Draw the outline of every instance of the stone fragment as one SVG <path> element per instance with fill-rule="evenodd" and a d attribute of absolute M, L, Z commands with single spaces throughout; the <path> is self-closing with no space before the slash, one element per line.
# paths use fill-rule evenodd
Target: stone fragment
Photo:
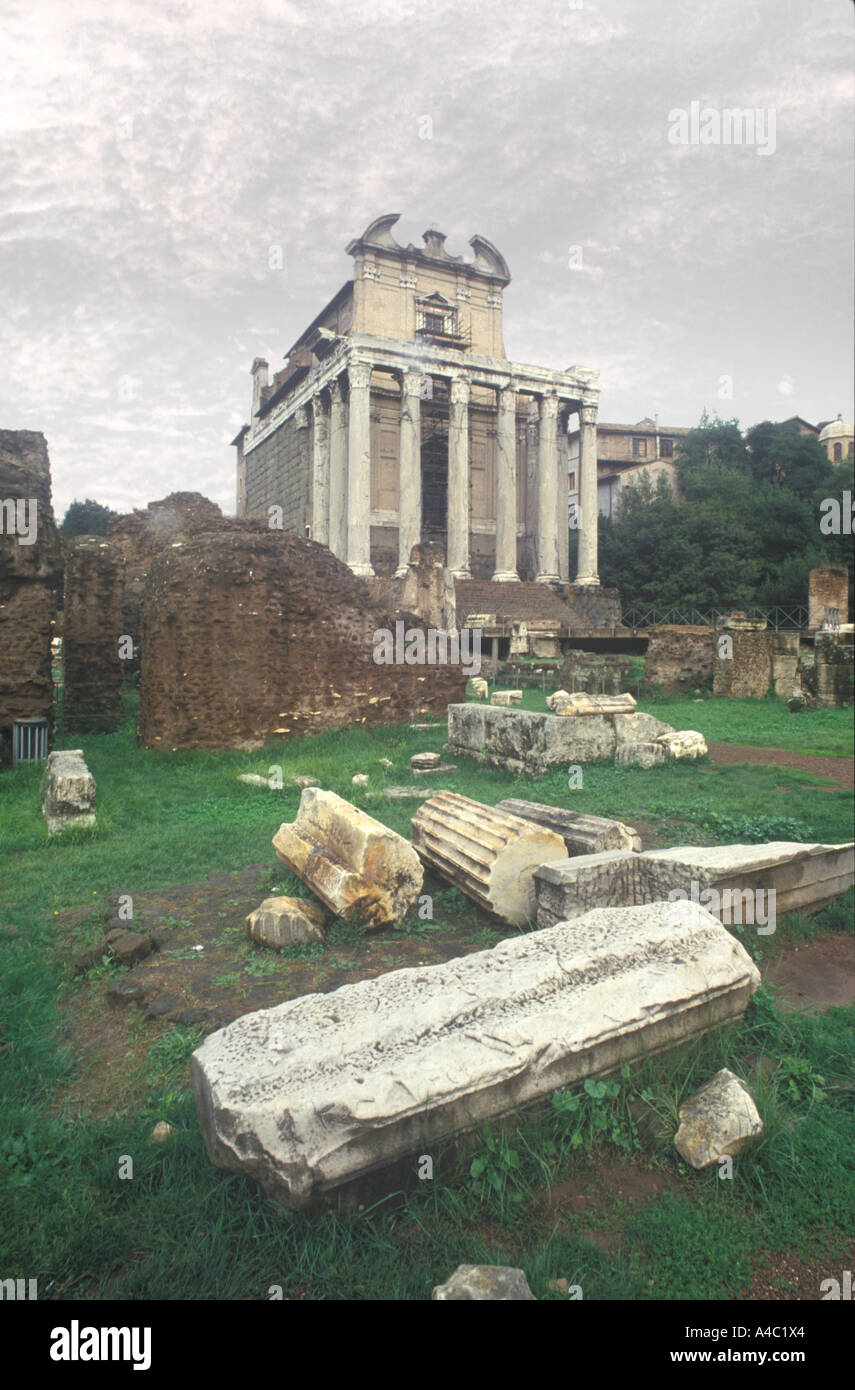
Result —
<path fill-rule="evenodd" d="M 440 761 L 436 765 L 424 768 L 413 768 L 412 771 L 414 777 L 428 777 L 440 774 L 454 772 L 458 770 L 457 765 Z"/>
<path fill-rule="evenodd" d="M 511 798 L 497 803 L 497 809 L 536 823 L 554 831 L 563 837 L 569 856 L 584 855 L 612 850 L 641 851 L 641 838 L 632 827 L 619 821 L 572 811 L 535 802 Z"/>
<path fill-rule="evenodd" d="M 836 845 L 772 842 L 760 845 L 686 846 L 635 854 L 618 851 L 576 857 L 563 864 L 547 864 L 535 872 L 538 927 L 547 927 L 596 907 L 611 907 L 685 898 L 699 903 L 719 918 L 725 926 L 750 924 L 763 927 L 766 935 L 774 931 L 777 919 L 792 911 L 810 915 L 848 891 L 855 881 L 855 846 L 852 842 Z"/>
<path fill-rule="evenodd" d="M 490 704 L 495 707 L 512 706 L 521 704 L 523 694 L 522 690 L 495 690 L 490 698 Z"/>
<path fill-rule="evenodd" d="M 555 713 L 563 717 L 572 716 L 599 716 L 611 714 L 632 714 L 637 703 L 630 693 L 607 695 L 592 695 L 582 692 L 570 694 L 557 691 L 550 704 Z"/>
<path fill-rule="evenodd" d="M 763 1125 L 751 1094 L 737 1076 L 727 1069 L 721 1069 L 708 1083 L 695 1093 L 679 1109 L 680 1124 L 674 1139 L 675 1147 L 682 1157 L 696 1169 L 706 1168 L 727 1156 L 735 1156 L 752 1140 L 763 1133 Z"/>
<path fill-rule="evenodd" d="M 128 930 L 117 929 L 107 933 L 104 939 L 104 945 L 111 955 L 122 964 L 131 965 L 143 959 L 152 952 L 152 944 L 150 938 L 146 935 Z"/>
<path fill-rule="evenodd" d="M 558 689 L 546 697 L 546 702 L 547 706 L 551 711 L 554 710 L 556 704 L 570 698 L 570 693 L 562 689 Z"/>
<path fill-rule="evenodd" d="M 693 902 L 678 902 L 593 912 L 550 929 L 513 936 L 491 948 L 437 965 L 393 971 L 322 994 L 306 995 L 240 1018 L 207 1038 L 191 1059 L 191 1074 L 201 1128 L 211 1162 L 257 1180 L 267 1193 L 296 1208 L 407 1156 L 430 1152 L 430 1145 L 562 1088 L 572 1086 L 740 1017 L 760 981 L 759 972 L 739 942 L 712 916 Z"/>
<path fill-rule="evenodd" d="M 258 774 L 250 774 L 241 774 L 237 776 L 237 780 L 242 783 L 255 786 L 270 788 L 270 783 L 267 778 Z"/>
<path fill-rule="evenodd" d="M 303 791 L 295 823 L 281 825 L 272 843 L 279 859 L 291 869 L 336 916 L 375 929 L 402 921 L 414 907 L 423 886 L 423 869 L 414 848 L 403 838 L 332 792 L 309 787 Z"/>
<path fill-rule="evenodd" d="M 424 802 L 412 819 L 414 846 L 424 861 L 490 913 L 517 927 L 534 923 L 536 905 L 533 875 L 536 868 L 548 861 L 566 859 L 567 849 L 562 837 L 554 831 L 449 791 Z"/>
<path fill-rule="evenodd" d="M 476 1266 L 461 1264 L 445 1283 L 434 1287 L 431 1300 L 444 1301 L 536 1301 L 523 1271 L 518 1268 L 486 1265 Z"/>
<path fill-rule="evenodd" d="M 276 896 L 265 899 L 258 908 L 248 915 L 246 919 L 249 936 L 258 943 L 276 948 L 317 941 L 323 942 L 325 938 L 325 927 L 330 915 L 322 906 L 309 900 L 284 896 Z"/>
<path fill-rule="evenodd" d="M 173 1126 L 167 1122 L 163 1121 L 159 1121 L 154 1127 L 149 1137 L 149 1142 L 156 1143 L 161 1143 L 166 1141 L 175 1131 Z"/>
<path fill-rule="evenodd" d="M 614 758 L 617 750 L 625 744 L 651 742 L 660 734 L 673 732 L 670 726 L 644 713 L 623 713 L 574 717 L 517 709 L 502 709 L 470 703 L 448 706 L 449 736 L 444 751 L 505 769 L 517 775 L 523 773 L 533 777 L 545 776 L 551 768 Z"/>
<path fill-rule="evenodd" d="M 441 793 L 435 788 L 395 786 L 383 788 L 382 796 L 391 800 L 425 800 L 436 796 Z"/>
<path fill-rule="evenodd" d="M 664 744 L 654 741 L 623 744 L 615 750 L 615 763 L 623 765 L 635 765 L 645 769 L 660 765 L 664 765 L 668 757 L 667 749 Z"/>
<path fill-rule="evenodd" d="M 49 834 L 60 834 L 68 827 L 92 827 L 95 823 L 96 783 L 86 765 L 82 750 L 52 751 L 47 759 L 43 781 L 43 810 Z"/>
<path fill-rule="evenodd" d="M 413 770 L 432 770 L 439 767 L 441 763 L 441 754 L 433 752 L 415 753 L 410 759 L 410 765 Z"/>
<path fill-rule="evenodd" d="M 351 780 L 353 786 L 367 786 L 369 783 L 369 774 L 354 774 Z"/>
<path fill-rule="evenodd" d="M 92 969 L 102 964 L 104 958 L 109 953 L 104 943 L 84 949 L 74 958 L 73 967 L 73 976 L 78 977 L 86 974 Z"/>
<path fill-rule="evenodd" d="M 696 731 L 677 731 L 666 734 L 659 735 L 655 741 L 665 747 L 668 758 L 673 760 L 694 759 L 708 754 L 708 747 L 703 735 Z"/>
<path fill-rule="evenodd" d="M 482 678 L 472 678 L 471 683 L 472 692 L 475 698 L 479 700 L 488 698 L 489 690 L 488 682 Z"/>
<path fill-rule="evenodd" d="M 311 787 L 321 785 L 317 778 L 303 774 L 293 774 L 290 779 L 292 784 L 301 788 Z"/>
<path fill-rule="evenodd" d="M 121 979 L 111 982 L 108 986 L 106 993 L 109 1002 L 122 1005 L 133 1003 L 141 1003 L 145 996 L 145 992 L 139 983 L 126 979 Z"/>
<path fill-rule="evenodd" d="M 395 765 L 393 761 L 384 757 L 379 759 L 379 764 L 389 769 L 393 769 Z"/>

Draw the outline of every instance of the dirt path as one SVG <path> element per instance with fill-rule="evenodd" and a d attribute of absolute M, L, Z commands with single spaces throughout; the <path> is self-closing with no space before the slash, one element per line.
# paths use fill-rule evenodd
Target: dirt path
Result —
<path fill-rule="evenodd" d="M 770 748 L 760 748 L 718 743 L 708 743 L 709 751 L 713 763 L 724 765 L 733 765 L 747 762 L 751 763 L 787 767 L 833 781 L 840 788 L 852 788 L 855 784 L 855 762 L 847 758 L 817 756 Z"/>
<path fill-rule="evenodd" d="M 811 1013 L 820 1013 L 833 1006 L 855 1004 L 855 938 L 846 935 L 830 934 L 785 950 L 781 956 L 762 971 L 764 980 L 781 991 L 779 1002 L 785 1011 L 799 1010 Z"/>

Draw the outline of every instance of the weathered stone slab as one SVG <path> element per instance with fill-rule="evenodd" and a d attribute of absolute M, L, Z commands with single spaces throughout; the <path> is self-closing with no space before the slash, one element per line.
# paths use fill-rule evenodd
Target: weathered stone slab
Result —
<path fill-rule="evenodd" d="M 698 885 L 701 891 L 714 890 L 726 914 L 729 907 L 725 894 L 730 893 L 734 908 L 739 894 L 743 895 L 748 915 L 743 912 L 742 921 L 753 921 L 748 895 L 774 890 L 777 917 L 796 911 L 806 915 L 815 913 L 849 890 L 855 882 L 855 841 L 835 845 L 793 842 L 768 842 L 760 845 L 732 845 L 709 847 L 686 846 L 646 852 L 639 857 L 656 862 L 662 883 L 670 875 L 670 888 L 692 893 L 692 884 Z M 710 910 L 719 911 L 715 904 Z"/>
<path fill-rule="evenodd" d="M 547 861 L 567 858 L 567 849 L 562 837 L 552 830 L 449 791 L 424 802 L 412 819 L 414 847 L 425 861 L 486 910 L 517 927 L 534 923 L 536 904 L 533 878 L 534 870 Z"/>
<path fill-rule="evenodd" d="M 515 706 L 521 704 L 523 694 L 522 690 L 495 690 L 490 698 L 490 704 L 495 707 L 510 706 Z"/>
<path fill-rule="evenodd" d="M 615 754 L 615 764 L 634 765 L 646 769 L 659 765 L 664 765 L 667 760 L 667 750 L 664 744 L 655 741 L 635 743 L 626 743 L 617 748 Z"/>
<path fill-rule="evenodd" d="M 403 838 L 332 792 L 316 788 L 303 789 L 296 822 L 281 825 L 272 842 L 278 858 L 290 868 L 336 916 L 376 929 L 402 921 L 415 906 L 423 884 L 423 869 L 414 848 Z"/>
<path fill-rule="evenodd" d="M 62 833 L 68 826 L 89 827 L 95 824 L 96 783 L 85 762 L 82 750 L 53 751 L 48 757 L 42 784 L 44 796 L 43 809 L 49 835 Z"/>
<path fill-rule="evenodd" d="M 631 826 L 616 820 L 575 812 L 562 808 L 514 798 L 510 798 L 497 803 L 497 809 L 534 822 L 554 831 L 562 836 L 570 856 L 584 855 L 616 850 L 641 851 L 641 838 Z"/>
<path fill-rule="evenodd" d="M 665 747 L 669 759 L 674 760 L 695 759 L 708 754 L 708 747 L 703 735 L 696 731 L 687 730 L 660 735 L 655 742 Z"/>
<path fill-rule="evenodd" d="M 504 709 L 470 703 L 448 705 L 449 740 L 445 747 L 449 753 L 534 777 L 544 776 L 552 766 L 591 762 L 613 757 L 622 745 L 653 741 L 660 734 L 673 732 L 669 726 L 644 713 L 629 713 L 573 717 L 516 709 Z"/>
<path fill-rule="evenodd" d="M 441 763 L 441 755 L 435 752 L 424 752 L 412 755 L 410 759 L 410 765 L 413 770 L 431 770 L 439 767 Z"/>
<path fill-rule="evenodd" d="M 763 1126 L 753 1098 L 741 1080 L 728 1069 L 723 1069 L 679 1108 L 680 1125 L 674 1138 L 675 1146 L 682 1157 L 696 1169 L 708 1167 L 727 1156 L 735 1156 L 752 1140 L 762 1134 Z"/>
<path fill-rule="evenodd" d="M 648 903 L 682 895 L 705 906 L 725 924 L 760 924 L 768 934 L 775 929 L 776 919 L 790 912 L 814 913 L 850 889 L 855 881 L 855 847 L 853 843 L 832 845 L 771 842 L 763 845 L 702 847 L 688 846 L 637 853 L 615 852 L 582 856 L 568 860 L 566 864 L 547 864 L 535 872 L 538 927 L 547 927 L 595 908 Z"/>
<path fill-rule="evenodd" d="M 330 916 L 324 907 L 309 900 L 285 896 L 276 896 L 265 899 L 246 919 L 249 936 L 258 943 L 276 948 L 325 940 L 325 926 Z"/>
<path fill-rule="evenodd" d="M 555 713 L 563 717 L 574 716 L 595 716 L 611 714 L 632 714 L 637 704 L 630 693 L 603 695 L 591 695 L 583 692 L 569 693 L 557 691 L 552 700 L 547 702 Z"/>
<path fill-rule="evenodd" d="M 482 678 L 472 678 L 471 683 L 472 695 L 479 700 L 488 698 L 489 693 L 488 682 Z"/>
<path fill-rule="evenodd" d="M 190 1060 L 200 1124 L 211 1161 L 221 1167 L 246 1174 L 289 1207 L 301 1207 L 395 1159 L 429 1152 L 429 1145 L 550 1093 L 665 1048 L 741 1016 L 761 977 L 746 952 L 716 919 L 692 902 L 592 912 L 574 921 L 500 942 L 496 947 L 434 966 L 395 971 L 324 994 L 307 995 L 241 1018 L 207 1038 Z"/>
<path fill-rule="evenodd" d="M 476 1266 L 461 1264 L 446 1282 L 433 1288 L 432 1300 L 441 1301 L 536 1301 L 523 1271 L 518 1268 L 486 1265 Z"/>

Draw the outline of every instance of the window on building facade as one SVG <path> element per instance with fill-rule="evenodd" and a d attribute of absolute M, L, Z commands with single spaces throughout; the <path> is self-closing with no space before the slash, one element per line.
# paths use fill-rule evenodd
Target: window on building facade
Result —
<path fill-rule="evenodd" d="M 647 439 L 639 437 L 633 437 L 632 446 L 633 458 L 647 458 Z"/>
<path fill-rule="evenodd" d="M 664 458 L 669 458 L 673 457 L 674 449 L 674 442 L 672 438 L 663 437 L 660 441 L 660 456 Z"/>
<path fill-rule="evenodd" d="M 576 476 L 575 472 L 569 472 L 569 492 L 576 492 Z"/>
<path fill-rule="evenodd" d="M 835 443 L 833 446 L 833 462 L 842 462 L 842 447 L 840 443 Z"/>

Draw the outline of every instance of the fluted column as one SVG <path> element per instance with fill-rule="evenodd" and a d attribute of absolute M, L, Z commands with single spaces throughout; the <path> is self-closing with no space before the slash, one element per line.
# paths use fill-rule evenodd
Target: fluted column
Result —
<path fill-rule="evenodd" d="M 557 424 L 558 404 L 556 395 L 545 395 L 540 402 L 540 420 L 537 485 L 537 540 L 536 544 L 537 564 L 536 583 L 556 583 L 559 579 L 558 540 L 557 455 Z"/>
<path fill-rule="evenodd" d="M 558 558 L 560 580 L 566 584 L 569 580 L 569 449 L 568 430 L 570 414 L 567 403 L 563 402 L 559 408 L 558 423 L 557 471 Z"/>
<path fill-rule="evenodd" d="M 330 408 L 329 449 L 330 459 L 328 500 L 329 518 L 329 547 L 338 558 L 345 560 L 347 553 L 347 456 L 348 447 L 347 426 L 347 408 L 340 379 L 330 382 Z"/>
<path fill-rule="evenodd" d="M 374 573 L 370 558 L 370 497 L 371 475 L 370 440 L 370 386 L 371 368 L 369 363 L 357 361 L 348 364 L 349 398 L 347 480 L 347 564 L 356 575 L 370 578 Z"/>
<path fill-rule="evenodd" d="M 500 391 L 498 397 L 496 467 L 496 570 L 492 577 L 494 582 L 518 581 L 516 535 L 517 521 L 516 410 L 516 389 L 507 388 Z"/>
<path fill-rule="evenodd" d="M 312 476 L 312 539 L 323 545 L 329 545 L 329 470 L 330 460 L 329 419 L 327 403 L 319 392 L 312 399 L 313 427 Z"/>
<path fill-rule="evenodd" d="M 598 509 L 597 486 L 597 434 L 596 430 L 597 404 L 585 403 L 580 408 L 579 504 L 581 513 L 576 584 L 599 585 L 598 568 Z"/>
<path fill-rule="evenodd" d="M 451 379 L 450 394 L 448 451 L 447 528 L 447 566 L 454 578 L 465 579 L 471 578 L 469 550 L 470 526 L 469 443 L 469 417 L 470 383 L 466 377 L 456 377 Z"/>
<path fill-rule="evenodd" d="M 418 371 L 405 371 L 402 375 L 399 457 L 399 517 L 397 578 L 406 575 L 412 550 L 421 540 L 422 517 L 421 430 L 420 405 L 420 386 L 423 377 Z"/>

